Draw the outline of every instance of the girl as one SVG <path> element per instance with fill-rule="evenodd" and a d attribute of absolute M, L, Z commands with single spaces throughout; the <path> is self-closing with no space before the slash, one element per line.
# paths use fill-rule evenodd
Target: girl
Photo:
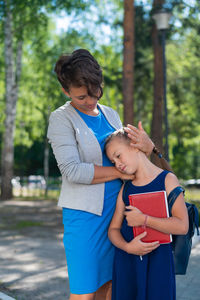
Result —
<path fill-rule="evenodd" d="M 145 215 L 139 210 L 129 205 L 128 195 L 133 194 L 150 192 L 164 190 L 169 194 L 172 189 L 179 185 L 178 180 L 175 175 L 167 171 L 164 171 L 152 164 L 144 154 L 130 145 L 130 141 L 125 130 L 121 129 L 111 134 L 107 140 L 105 147 L 107 155 L 119 171 L 126 174 L 135 174 L 135 178 L 126 183 L 126 189 L 123 193 L 123 186 L 119 193 L 115 212 L 109 228 L 108 234 L 111 241 L 116 247 L 115 252 L 113 276 L 112 300 L 172 300 L 176 299 L 174 265 L 171 244 L 145 243 L 141 239 L 146 235 L 146 231 L 134 239 L 132 226 L 140 226 L 145 225 L 165 233 L 172 234 L 186 234 L 188 230 L 188 217 L 183 195 L 180 195 L 175 202 L 172 209 L 172 217 L 168 218 L 157 218 Z M 124 211 L 126 207 L 130 211 Z"/>

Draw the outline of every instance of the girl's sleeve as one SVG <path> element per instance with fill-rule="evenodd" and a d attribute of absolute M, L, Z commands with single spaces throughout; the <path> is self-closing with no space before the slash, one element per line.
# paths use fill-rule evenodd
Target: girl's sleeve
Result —
<path fill-rule="evenodd" d="M 81 162 L 77 146 L 77 142 L 75 136 L 75 132 L 70 121 L 66 117 L 62 115 L 62 112 L 56 111 L 50 114 L 50 116 L 48 129 L 47 136 L 51 145 L 60 171 L 63 176 L 67 177 L 69 182 L 85 184 L 91 184 L 94 176 L 94 163 L 85 163 Z"/>

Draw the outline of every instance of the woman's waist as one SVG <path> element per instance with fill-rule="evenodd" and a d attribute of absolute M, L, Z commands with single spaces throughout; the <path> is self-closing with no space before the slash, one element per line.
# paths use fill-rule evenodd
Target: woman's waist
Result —
<path fill-rule="evenodd" d="M 63 207 L 79 210 L 90 212 L 99 215 L 101 215 L 103 210 L 105 183 L 92 185 L 93 184 L 81 184 L 68 182 L 66 178 L 63 178 L 58 204 L 58 206 Z"/>

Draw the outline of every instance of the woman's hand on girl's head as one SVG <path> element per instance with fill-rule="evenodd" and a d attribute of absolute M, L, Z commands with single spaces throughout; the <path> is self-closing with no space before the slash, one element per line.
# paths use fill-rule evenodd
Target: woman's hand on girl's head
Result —
<path fill-rule="evenodd" d="M 129 210 L 127 212 L 127 210 L 124 213 L 125 216 L 128 224 L 128 226 L 140 226 L 144 225 L 145 220 L 145 216 L 138 208 L 131 206 L 126 206 L 126 210 L 127 209 Z"/>
<path fill-rule="evenodd" d="M 128 243 L 127 244 L 126 249 L 127 247 L 126 252 L 130 254 L 141 255 L 141 256 L 149 253 L 156 249 L 160 245 L 158 241 L 150 243 L 143 243 L 141 239 L 145 237 L 147 233 L 145 232 L 143 232 L 143 233 L 134 238 L 133 240 Z"/>
<path fill-rule="evenodd" d="M 125 130 L 128 134 L 128 136 L 131 140 L 131 146 L 137 148 L 143 152 L 148 156 L 151 154 L 154 146 L 154 144 L 147 134 L 143 129 L 141 121 L 139 121 L 138 126 L 138 128 L 137 128 L 132 125 L 128 124 L 126 128 L 125 126 Z"/>

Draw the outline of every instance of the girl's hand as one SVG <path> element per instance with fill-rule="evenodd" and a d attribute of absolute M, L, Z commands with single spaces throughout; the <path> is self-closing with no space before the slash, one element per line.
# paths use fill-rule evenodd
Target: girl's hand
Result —
<path fill-rule="evenodd" d="M 131 206 L 126 206 L 126 210 L 127 209 L 130 211 L 125 211 L 124 214 L 126 218 L 128 225 L 129 226 L 140 226 L 144 225 L 145 220 L 145 216 L 138 208 Z"/>
<path fill-rule="evenodd" d="M 149 253 L 156 249 L 160 245 L 158 241 L 150 243 L 145 243 L 140 240 L 145 237 L 147 233 L 148 232 L 143 232 L 143 233 L 134 238 L 133 240 L 128 243 L 127 242 L 127 247 L 126 252 L 130 254 L 141 255 L 141 256 Z"/>
<path fill-rule="evenodd" d="M 138 128 L 135 127 L 129 124 L 125 128 L 125 130 L 128 134 L 128 136 L 131 140 L 132 141 L 131 146 L 137 148 L 143 152 L 149 157 L 152 152 L 153 148 L 155 145 L 144 130 L 142 126 L 141 120 L 140 122 L 139 120 L 138 127 Z"/>

